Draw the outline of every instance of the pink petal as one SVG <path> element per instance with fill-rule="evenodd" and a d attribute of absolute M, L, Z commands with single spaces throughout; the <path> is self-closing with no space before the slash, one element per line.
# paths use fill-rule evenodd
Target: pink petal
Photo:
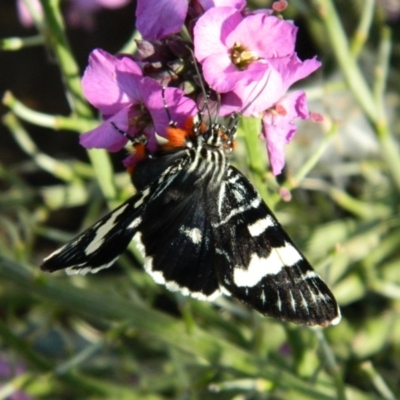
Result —
<path fill-rule="evenodd" d="M 288 111 L 287 118 L 291 120 L 299 118 L 300 119 L 309 119 L 309 114 L 306 95 L 304 91 L 295 91 L 286 95 L 279 103 L 283 104 Z"/>
<path fill-rule="evenodd" d="M 129 127 L 128 122 L 129 121 L 128 117 L 129 109 L 125 108 L 104 122 L 98 127 L 80 136 L 80 143 L 83 147 L 91 149 L 94 148 L 103 148 L 113 152 L 118 151 L 124 147 L 128 140 L 115 128 L 115 126 L 122 131 L 127 132 Z M 112 122 L 116 125 L 114 126 L 110 123 Z"/>
<path fill-rule="evenodd" d="M 261 77 L 257 77 L 254 73 L 251 77 L 255 78 L 250 82 L 240 81 L 233 90 L 223 95 L 222 100 L 221 115 L 227 115 L 229 112 L 238 111 L 231 108 L 232 105 L 236 106 L 241 103 L 240 111 L 246 116 L 255 115 L 272 107 L 280 98 L 283 94 L 282 82 L 280 74 L 272 68 L 267 65 L 264 65 L 264 72 Z"/>
<path fill-rule="evenodd" d="M 267 146 L 267 150 L 270 163 L 272 171 L 274 175 L 279 175 L 281 172 L 285 164 L 285 157 L 284 150 L 286 142 L 286 135 L 290 133 L 290 128 L 286 125 L 271 125 L 267 123 L 263 120 L 263 134 L 266 140 Z"/>
<path fill-rule="evenodd" d="M 136 25 L 145 40 L 158 40 L 166 37 L 171 34 L 179 32 L 182 28 L 188 9 L 188 0 L 176 0 L 172 1 L 168 0 L 137 0 L 136 17 Z"/>
<path fill-rule="evenodd" d="M 83 89 L 85 96 L 91 104 L 97 108 L 104 114 L 108 115 L 116 113 L 122 108 L 131 103 L 138 100 L 139 95 L 136 87 L 142 75 L 141 70 L 134 61 L 127 57 L 119 59 L 100 49 L 96 49 L 90 54 L 89 61 L 89 65 L 86 69 L 82 81 Z"/>
<path fill-rule="evenodd" d="M 295 52 L 289 59 L 283 59 L 269 60 L 274 67 L 281 75 L 284 83 L 285 91 L 294 83 L 306 77 L 312 73 L 321 66 L 321 62 L 318 61 L 315 57 L 309 60 L 301 61 L 297 56 Z"/>
<path fill-rule="evenodd" d="M 198 20 L 194 28 L 194 49 L 195 55 L 198 61 L 201 62 L 207 57 L 211 55 L 220 53 L 225 54 L 229 57 L 229 50 L 225 43 L 225 39 L 230 32 L 234 29 L 243 18 L 239 12 L 235 8 L 229 7 L 216 7 L 209 10 L 202 16 Z"/>
<path fill-rule="evenodd" d="M 165 136 L 166 129 L 171 121 L 169 119 L 168 114 L 165 108 L 165 103 L 168 107 L 168 110 L 173 122 L 176 122 L 178 126 L 182 126 L 188 117 L 195 115 L 197 112 L 197 108 L 194 101 L 184 96 L 184 94 L 180 89 L 174 88 L 166 88 L 164 92 L 164 101 L 162 94 L 161 85 L 157 82 L 150 78 L 143 78 L 141 85 L 142 94 L 144 101 L 146 107 L 150 113 L 152 118 L 154 128 L 150 130 L 147 130 L 149 143 L 148 144 L 148 149 L 153 150 L 157 145 L 154 132 L 161 136 Z"/>
<path fill-rule="evenodd" d="M 271 58 L 286 57 L 293 53 L 297 29 L 292 23 L 282 20 L 264 13 L 257 13 L 246 17 L 241 21 L 229 35 L 226 40 L 226 44 L 230 49 L 236 43 L 242 44 L 247 50 L 254 51 L 257 56 L 266 60 Z"/>
<path fill-rule="evenodd" d="M 201 5 L 203 6 L 204 10 L 207 10 L 213 7 L 232 7 L 237 9 L 238 10 L 242 10 L 246 5 L 246 1 L 244 0 L 200 0 Z"/>
<path fill-rule="evenodd" d="M 247 76 L 246 71 L 239 71 L 233 64 L 228 56 L 220 53 L 211 55 L 204 60 L 203 65 L 203 73 L 205 81 L 217 92 L 224 93 L 234 89 L 242 77 L 246 78 Z"/>
<path fill-rule="evenodd" d="M 296 91 L 289 94 L 282 98 L 276 106 L 274 112 L 265 112 L 263 119 L 263 134 L 266 140 L 268 154 L 272 170 L 275 176 L 280 174 L 284 166 L 284 146 L 291 141 L 297 130 L 297 126 L 291 122 L 296 118 L 305 119 L 309 118 L 306 96 L 304 92 L 300 91 Z"/>
<path fill-rule="evenodd" d="M 111 9 L 120 8 L 126 5 L 131 1 L 129 0 L 96 0 L 101 7 L 107 8 Z M 85 0 L 78 0 L 82 2 L 87 1 Z"/>
<path fill-rule="evenodd" d="M 24 27 L 28 28 L 34 25 L 34 23 L 32 17 L 23 0 L 17 0 L 17 7 L 18 17 L 21 23 Z M 39 0 L 31 0 L 31 5 L 38 15 L 43 15 L 43 12 L 42 7 Z"/>

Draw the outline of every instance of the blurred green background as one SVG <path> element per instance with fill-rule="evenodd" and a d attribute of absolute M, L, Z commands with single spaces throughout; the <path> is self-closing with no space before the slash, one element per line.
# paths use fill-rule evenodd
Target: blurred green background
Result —
<path fill-rule="evenodd" d="M 72 57 L 62 61 L 54 41 L 55 29 L 40 37 L 36 28 L 24 28 L 18 19 L 15 0 L 0 1 L 0 90 L 2 94 L 0 143 L 0 399 L 294 399 L 400 399 L 400 217 L 399 212 L 400 166 L 398 146 L 400 130 L 400 2 L 395 0 L 365 1 L 292 0 L 283 15 L 299 27 L 297 52 L 302 59 L 318 55 L 324 67 L 297 87 L 307 91 L 311 110 L 323 114 L 324 122 L 300 124 L 296 138 L 287 148 L 287 168 L 277 181 L 268 171 L 268 165 L 261 142 L 258 150 L 249 149 L 243 131 L 234 161 L 263 194 L 285 228 L 328 283 L 341 305 L 343 319 L 340 325 L 323 330 L 296 326 L 264 317 L 232 299 L 223 298 L 210 305 L 166 291 L 143 272 L 133 249 L 125 253 L 115 267 L 92 276 L 67 276 L 62 273 L 44 274 L 39 270 L 40 260 L 134 192 L 122 167 L 123 152 L 110 156 L 100 151 L 88 153 L 78 145 L 78 134 L 99 123 L 88 106 L 69 96 L 86 65 L 90 50 L 98 47 L 112 53 L 133 49 L 134 2 L 116 10 L 103 9 L 94 15 L 91 28 L 65 26 Z M 28 38 L 19 50 L 12 38 Z M 281 201 L 288 189 L 293 197 L 290 202 Z M 271 3 L 260 1 L 256 4 L 266 7 Z"/>

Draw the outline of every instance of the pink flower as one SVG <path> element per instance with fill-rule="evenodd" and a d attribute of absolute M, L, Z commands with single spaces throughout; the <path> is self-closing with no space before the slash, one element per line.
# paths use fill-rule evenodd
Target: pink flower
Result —
<path fill-rule="evenodd" d="M 148 141 L 147 146 L 150 151 L 154 151 L 157 146 L 155 131 L 160 136 L 164 135 L 166 128 L 170 122 L 164 106 L 164 101 L 169 107 L 170 114 L 174 121 L 181 125 L 185 122 L 188 116 L 196 114 L 196 106 L 193 101 L 183 96 L 183 92 L 175 88 L 166 88 L 163 97 L 161 85 L 153 79 L 142 76 L 142 72 L 137 64 L 129 57 L 117 58 L 98 48 L 92 52 L 89 58 L 89 64 L 82 80 L 83 90 L 86 97 L 91 104 L 100 110 L 105 120 L 100 126 L 80 136 L 80 144 L 87 148 L 104 148 L 110 151 L 118 151 L 129 141 L 119 130 L 125 132 L 128 136 L 133 138 L 139 135 L 144 135 Z"/>
<path fill-rule="evenodd" d="M 284 147 L 295 135 L 297 128 L 292 122 L 296 119 L 309 119 L 306 97 L 303 91 L 297 91 L 288 95 L 286 93 L 290 86 L 297 81 L 306 77 L 320 67 L 321 63 L 314 58 L 303 62 L 294 54 L 289 58 L 272 60 L 270 67 L 259 81 L 246 84 L 242 82 L 233 90 L 222 96 L 221 114 L 226 115 L 233 112 L 242 111 L 244 115 L 262 116 L 263 125 L 262 133 L 266 141 L 267 150 L 272 170 L 275 175 L 280 174 L 284 166 Z"/>
<path fill-rule="evenodd" d="M 17 0 L 17 9 L 18 17 L 22 25 L 27 28 L 33 26 L 33 21 L 32 17 L 23 0 Z M 36 14 L 41 16 L 43 15 L 43 11 L 39 0 L 31 0 L 30 5 Z"/>
<path fill-rule="evenodd" d="M 209 10 L 199 19 L 194 28 L 194 45 L 196 58 L 202 64 L 204 77 L 207 83 L 217 92 L 224 93 L 234 90 L 240 83 L 244 86 L 257 82 L 270 70 L 272 60 L 288 58 L 294 53 L 294 47 L 297 29 L 293 24 L 270 15 L 266 12 L 252 14 L 245 17 L 233 7 L 216 7 Z"/>
<path fill-rule="evenodd" d="M 308 119 L 309 115 L 305 93 L 301 91 L 295 91 L 285 96 L 272 108 L 264 112 L 262 120 L 262 133 L 266 141 L 268 155 L 272 171 L 274 175 L 280 174 L 285 164 L 284 151 L 285 145 L 289 143 L 296 133 L 297 127 L 292 121 L 296 119 Z"/>
<path fill-rule="evenodd" d="M 256 115 L 274 106 L 285 94 L 294 83 L 308 76 L 322 65 L 315 57 L 313 59 L 301 61 L 294 52 L 289 58 L 270 60 L 270 64 L 264 75 L 257 81 L 248 83 L 242 82 L 236 85 L 235 89 L 223 95 L 221 110 L 222 115 L 227 115 L 228 113 L 240 111 L 245 115 Z"/>
<path fill-rule="evenodd" d="M 246 4 L 245 0 L 176 0 L 172 1 L 168 0 L 138 0 L 136 12 L 136 25 L 144 40 L 158 40 L 163 39 L 172 34 L 180 32 L 186 20 L 189 14 L 191 19 L 196 18 L 210 8 L 214 7 L 229 6 L 240 10 L 244 8 Z"/>

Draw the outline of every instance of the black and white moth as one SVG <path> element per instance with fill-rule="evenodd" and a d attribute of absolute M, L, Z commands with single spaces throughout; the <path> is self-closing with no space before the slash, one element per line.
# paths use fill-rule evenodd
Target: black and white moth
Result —
<path fill-rule="evenodd" d="M 335 325 L 341 320 L 340 311 L 333 295 L 327 286 L 296 247 L 253 186 L 241 172 L 229 164 L 228 158 L 233 145 L 234 128 L 226 128 L 215 123 L 206 128 L 198 122 L 189 131 L 170 127 L 166 137 L 161 143 L 158 152 L 138 163 L 132 173 L 132 181 L 139 192 L 70 242 L 44 259 L 41 268 L 46 271 L 66 269 L 68 273 L 93 273 L 111 266 L 133 239 L 144 258 L 144 267 L 157 283 L 163 284 L 170 290 L 204 300 L 212 300 L 223 294 L 234 296 L 262 313 L 282 320 L 311 325 Z"/>

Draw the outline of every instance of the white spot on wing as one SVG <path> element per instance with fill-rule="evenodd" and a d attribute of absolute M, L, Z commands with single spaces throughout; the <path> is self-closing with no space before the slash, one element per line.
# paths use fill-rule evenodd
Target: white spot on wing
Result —
<path fill-rule="evenodd" d="M 226 223 L 234 216 L 238 214 L 240 214 L 247 210 L 254 208 L 258 208 L 261 203 L 262 202 L 261 197 L 257 196 L 249 203 L 240 207 L 238 207 L 234 209 L 222 220 L 218 223 L 217 224 L 213 224 L 214 227 L 218 227 Z"/>
<path fill-rule="evenodd" d="M 68 245 L 65 245 L 60 248 L 51 253 L 51 254 L 43 259 L 43 262 L 45 262 L 50 259 L 52 258 L 63 251 L 66 247 Z"/>
<path fill-rule="evenodd" d="M 224 286 L 220 286 L 220 289 L 221 293 L 227 296 L 231 296 L 231 292 L 225 287 Z"/>
<path fill-rule="evenodd" d="M 331 325 L 337 325 L 341 320 L 341 315 L 340 310 L 341 309 L 337 308 L 338 316 L 336 317 L 332 320 L 331 321 Z"/>
<path fill-rule="evenodd" d="M 180 229 L 180 232 L 189 238 L 192 242 L 192 243 L 197 244 L 201 243 L 202 239 L 202 235 L 201 231 L 197 228 L 191 228 L 193 229 L 187 228 L 186 228 L 182 226 Z"/>
<path fill-rule="evenodd" d="M 82 266 L 85 264 L 80 264 L 66 268 L 65 270 L 68 276 L 69 275 L 77 275 L 75 274 L 85 275 L 90 272 L 90 273 L 94 274 L 103 269 L 109 268 L 111 266 L 115 263 L 118 258 L 119 257 L 116 257 L 108 263 L 94 268 L 89 266 L 85 267 Z"/>
<path fill-rule="evenodd" d="M 239 287 L 252 287 L 259 283 L 260 281 L 266 274 L 265 268 L 270 257 L 268 258 L 259 258 L 257 254 L 253 254 L 250 260 L 250 262 L 246 269 L 240 266 L 235 266 L 234 271 L 234 283 Z"/>
<path fill-rule="evenodd" d="M 144 268 L 146 272 L 150 275 L 157 284 L 165 284 L 165 279 L 161 271 L 155 271 L 152 269 L 153 263 L 153 258 L 151 257 L 146 257 L 144 263 Z"/>
<path fill-rule="evenodd" d="M 193 292 L 188 289 L 189 288 L 179 286 L 176 282 L 172 281 L 170 281 L 165 283 L 166 288 L 171 291 L 176 292 L 180 292 L 182 295 L 191 297 L 199 300 L 206 301 L 212 301 L 219 297 L 221 294 L 220 290 L 217 289 L 216 291 L 209 295 L 205 295 L 204 293 L 198 292 Z"/>
<path fill-rule="evenodd" d="M 241 266 L 235 266 L 234 271 L 234 281 L 237 286 L 242 287 L 252 287 L 256 285 L 267 275 L 274 275 L 279 273 L 284 266 L 290 267 L 292 266 L 302 259 L 300 253 L 290 244 L 286 242 L 284 246 L 277 248 L 272 248 L 268 257 L 264 258 L 260 258 L 256 253 L 251 256 L 250 262 L 246 269 Z"/>
<path fill-rule="evenodd" d="M 157 284 L 162 284 L 166 286 L 170 291 L 180 291 L 183 295 L 192 297 L 200 300 L 207 301 L 212 301 L 221 295 L 221 291 L 217 289 L 217 290 L 209 295 L 208 296 L 200 292 L 191 292 L 188 288 L 179 286 L 176 282 L 172 281 L 166 281 L 162 271 L 153 270 L 153 258 L 147 255 L 146 257 L 145 248 L 141 239 L 141 233 L 137 232 L 133 238 L 137 248 L 142 254 L 145 257 L 144 262 L 144 268 L 146 272 L 150 275 Z"/>
<path fill-rule="evenodd" d="M 142 218 L 140 217 L 136 217 L 138 218 L 134 219 L 128 227 L 130 229 L 136 228 L 142 221 Z"/>
<path fill-rule="evenodd" d="M 282 309 L 282 302 L 280 296 L 279 291 L 277 291 L 277 298 L 278 296 L 277 302 L 277 306 L 280 312 Z"/>
<path fill-rule="evenodd" d="M 261 300 L 264 305 L 266 301 L 265 291 L 262 291 L 261 296 Z"/>
<path fill-rule="evenodd" d="M 137 208 L 144 203 L 144 201 L 149 194 L 150 192 L 150 188 L 147 188 L 141 193 L 142 195 L 138 201 L 134 204 L 134 207 Z"/>
<path fill-rule="evenodd" d="M 248 226 L 249 234 L 253 237 L 259 236 L 261 234 L 267 229 L 275 226 L 275 223 L 270 215 L 267 215 L 267 217 L 263 219 L 258 220 L 254 223 Z"/>
<path fill-rule="evenodd" d="M 292 306 L 293 311 L 296 311 L 296 302 L 293 295 L 292 290 L 289 290 L 290 296 L 291 308 Z"/>
<path fill-rule="evenodd" d="M 302 299 L 302 303 L 303 307 L 307 312 L 309 315 L 309 309 L 308 304 L 302 292 L 300 290 L 300 295 Z"/>
<path fill-rule="evenodd" d="M 314 304 L 317 304 L 318 300 L 316 296 L 310 288 L 309 287 L 309 291 L 310 293 Z"/>
<path fill-rule="evenodd" d="M 85 249 L 85 255 L 89 255 L 96 251 L 104 242 L 104 238 L 111 229 L 115 226 L 115 222 L 118 216 L 122 214 L 125 210 L 128 205 L 129 204 L 125 204 L 111 214 L 107 220 L 101 223 L 95 232 L 95 236 L 89 245 Z M 95 227 L 99 224 L 97 224 L 93 227 Z"/>
<path fill-rule="evenodd" d="M 312 270 L 308 270 L 305 274 L 301 275 L 301 280 L 305 280 L 304 281 L 309 279 L 318 278 L 320 279 L 319 275 L 314 271 Z"/>
<path fill-rule="evenodd" d="M 88 266 L 84 267 L 85 263 L 80 263 L 82 264 L 79 264 L 66 268 L 65 271 L 67 275 L 76 275 L 78 274 L 85 275 L 90 271 L 91 267 Z"/>
<path fill-rule="evenodd" d="M 221 182 L 219 195 L 218 196 L 218 214 L 221 218 L 222 214 L 222 207 L 226 194 L 225 195 L 226 190 L 226 186 L 224 181 L 222 180 Z"/>

